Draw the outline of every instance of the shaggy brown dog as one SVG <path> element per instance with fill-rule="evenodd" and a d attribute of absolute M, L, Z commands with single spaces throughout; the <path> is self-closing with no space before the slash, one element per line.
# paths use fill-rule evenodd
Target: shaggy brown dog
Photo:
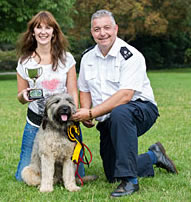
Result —
<path fill-rule="evenodd" d="M 54 179 L 57 167 L 56 165 L 59 165 L 59 169 L 62 168 L 62 179 L 64 183 L 65 188 L 70 191 L 77 191 L 81 189 L 76 185 L 75 176 L 75 165 L 71 159 L 74 149 L 76 143 L 69 140 L 67 136 L 67 129 L 70 125 L 74 124 L 71 118 L 72 114 L 76 112 L 76 108 L 74 103 L 72 97 L 67 94 L 58 94 L 51 97 L 47 100 L 45 110 L 45 114 L 41 125 L 35 139 L 32 153 L 30 165 L 25 167 L 22 172 L 22 177 L 24 181 L 29 185 L 35 186 L 40 185 L 40 192 L 49 192 L 53 191 Z"/>

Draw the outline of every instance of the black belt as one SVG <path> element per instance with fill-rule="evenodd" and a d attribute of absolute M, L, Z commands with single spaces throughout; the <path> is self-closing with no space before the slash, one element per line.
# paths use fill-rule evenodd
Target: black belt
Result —
<path fill-rule="evenodd" d="M 33 123 L 36 125 L 40 126 L 40 125 L 42 121 L 42 119 L 43 117 L 35 113 L 31 110 L 28 108 L 27 115 L 28 119 Z"/>

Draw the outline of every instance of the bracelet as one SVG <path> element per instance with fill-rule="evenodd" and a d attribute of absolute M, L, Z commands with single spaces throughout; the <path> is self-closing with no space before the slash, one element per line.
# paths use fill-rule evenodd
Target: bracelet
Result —
<path fill-rule="evenodd" d="M 92 119 L 93 119 L 92 112 L 90 108 L 89 110 L 89 118 Z"/>

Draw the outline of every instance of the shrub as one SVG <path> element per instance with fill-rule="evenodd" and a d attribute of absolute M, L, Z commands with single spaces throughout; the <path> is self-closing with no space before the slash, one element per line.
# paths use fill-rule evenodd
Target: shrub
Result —
<path fill-rule="evenodd" d="M 17 63 L 16 51 L 15 50 L 11 50 L 9 51 L 0 51 L 0 71 L 15 71 Z"/>
<path fill-rule="evenodd" d="M 186 49 L 186 50 L 184 54 L 184 61 L 186 64 L 190 64 L 191 62 L 191 48 L 190 48 Z"/>

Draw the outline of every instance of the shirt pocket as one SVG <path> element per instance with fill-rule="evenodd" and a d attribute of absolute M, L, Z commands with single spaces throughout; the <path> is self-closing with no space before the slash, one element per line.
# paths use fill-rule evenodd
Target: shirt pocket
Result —
<path fill-rule="evenodd" d="M 97 75 L 96 71 L 95 66 L 94 68 L 93 64 L 88 64 L 85 69 L 85 80 L 89 81 L 92 80 L 96 79 L 96 73 Z"/>
<path fill-rule="evenodd" d="M 111 70 L 107 71 L 105 81 L 105 86 L 104 86 L 106 91 L 109 92 L 111 93 L 109 94 L 114 94 L 115 92 L 119 90 L 120 82 L 120 75 L 119 66 L 114 66 L 112 70 L 110 69 Z"/>
<path fill-rule="evenodd" d="M 119 65 L 116 64 L 116 65 L 109 69 L 111 70 L 107 71 L 106 78 L 107 81 L 110 82 L 115 83 L 119 83 L 120 77 L 120 70 Z"/>

